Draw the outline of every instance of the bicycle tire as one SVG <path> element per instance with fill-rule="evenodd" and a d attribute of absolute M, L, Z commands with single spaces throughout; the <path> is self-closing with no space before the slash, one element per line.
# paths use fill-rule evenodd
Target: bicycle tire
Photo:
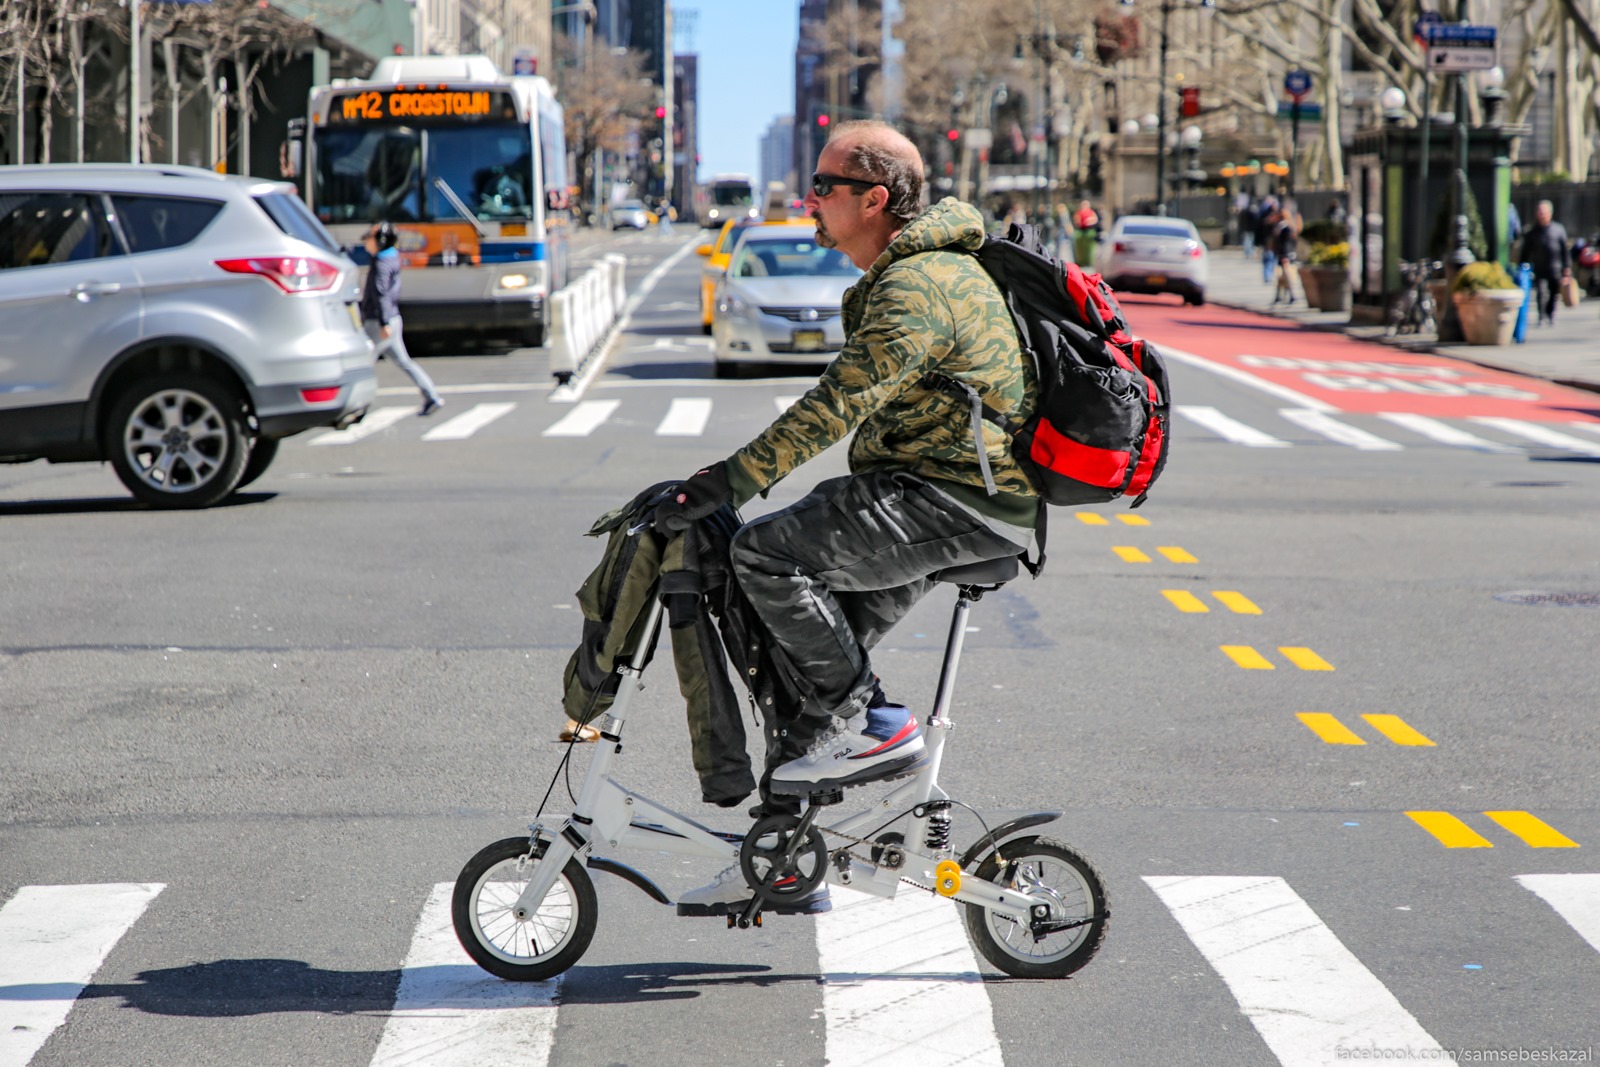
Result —
<path fill-rule="evenodd" d="M 1082 925 L 1048 934 L 1037 942 L 1024 926 L 977 904 L 966 904 L 964 917 L 969 935 L 981 955 L 1004 974 L 1020 978 L 1065 978 L 1089 963 L 1103 942 L 1109 920 L 1109 904 L 1103 881 L 1092 863 L 1058 840 L 1042 836 L 1007 840 L 979 866 L 974 876 L 1051 902 L 1053 919 L 1061 921 L 1089 920 Z M 1062 885 L 1047 884 L 1052 864 L 1062 870 Z M 1047 951 L 1027 951 L 1049 944 Z M 1005 857 L 1003 869 L 996 853 Z"/>
<path fill-rule="evenodd" d="M 591 879 L 575 858 L 568 861 L 534 917 L 525 921 L 517 920 L 509 910 L 543 859 L 530 855 L 530 838 L 523 836 L 499 840 L 483 848 L 466 863 L 456 881 L 452 901 L 452 922 L 458 939 L 470 957 L 488 973 L 509 981 L 540 981 L 556 976 L 571 967 L 585 952 L 597 927 L 597 900 Z"/>

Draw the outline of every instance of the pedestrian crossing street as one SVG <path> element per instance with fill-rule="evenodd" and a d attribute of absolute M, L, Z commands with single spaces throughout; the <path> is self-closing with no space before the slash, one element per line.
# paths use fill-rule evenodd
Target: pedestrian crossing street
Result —
<path fill-rule="evenodd" d="M 1390 988 L 1352 952 L 1284 878 L 1267 876 L 1154 876 L 1113 888 L 1122 896 L 1149 891 L 1172 918 L 1171 936 L 1186 938 L 1226 988 L 1273 1057 L 1288 1067 L 1346 1063 L 1353 1048 L 1411 1049 L 1411 1059 L 1444 1059 L 1440 1044 L 1416 1016 L 1428 1006 L 1407 1003 L 1408 990 Z M 984 983 L 955 905 L 904 886 L 896 900 L 885 900 L 835 889 L 833 910 L 814 919 L 826 1062 L 835 1065 L 1004 1065 L 991 998 L 1008 986 Z M 474 966 L 457 943 L 450 920 L 451 883 L 439 883 L 423 903 L 372 1065 L 514 1063 L 536 1067 L 549 1062 L 560 1018 L 560 980 L 530 984 L 501 982 Z M 162 883 L 23 886 L 0 907 L 0 1067 L 26 1066 L 65 1020 L 119 942 L 148 912 L 161 908 Z M 1600 873 L 1515 875 L 1528 910 L 1553 910 L 1580 941 L 1600 953 Z M 1209 1025 L 1196 1020 L 1196 1035 L 1232 1025 L 1221 1019 Z M 1506 931 L 1533 915 L 1504 915 Z M 1107 965 L 1105 949 L 1083 974 Z M 1166 952 L 1156 945 L 1144 947 L 1144 956 Z"/>
<path fill-rule="evenodd" d="M 1446 419 L 1403 412 L 1335 415 L 1307 408 L 1283 408 L 1274 417 L 1247 422 L 1208 405 L 1180 405 L 1175 408 L 1184 442 L 1210 440 L 1252 449 L 1279 449 L 1330 444 L 1364 452 L 1395 452 L 1418 448 L 1444 446 L 1493 454 L 1557 453 L 1600 458 L 1600 422 L 1577 420 L 1550 422 L 1486 416 Z M 631 423 L 650 426 L 659 437 L 704 437 L 718 407 L 743 413 L 759 408 L 764 416 L 785 411 L 799 396 L 786 393 L 770 397 L 770 408 L 744 390 L 720 390 L 709 386 L 707 395 L 664 396 L 661 390 L 630 390 L 628 397 L 587 398 L 570 405 L 537 400 L 481 402 L 455 412 L 461 398 L 452 397 L 448 417 L 424 422 L 412 419 L 416 409 L 412 404 L 378 406 L 361 422 L 344 430 L 323 432 L 305 439 L 308 446 L 351 446 L 376 438 L 415 437 L 428 444 L 469 440 L 520 409 L 541 421 L 543 438 L 583 438 L 603 433 L 623 417 Z"/>

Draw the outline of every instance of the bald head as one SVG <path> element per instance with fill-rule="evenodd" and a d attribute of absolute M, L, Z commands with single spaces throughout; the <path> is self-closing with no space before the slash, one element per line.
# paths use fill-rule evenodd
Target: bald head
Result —
<path fill-rule="evenodd" d="M 919 152 L 912 142 L 887 123 L 877 120 L 856 120 L 841 124 L 835 128 L 828 142 L 830 148 L 843 152 L 852 173 L 882 184 L 890 194 L 884 211 L 901 227 L 921 213 L 924 165 Z"/>

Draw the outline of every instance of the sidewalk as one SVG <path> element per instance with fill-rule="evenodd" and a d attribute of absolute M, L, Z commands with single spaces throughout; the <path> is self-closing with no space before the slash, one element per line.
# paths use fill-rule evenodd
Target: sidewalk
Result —
<path fill-rule="evenodd" d="M 1382 326 L 1350 326 L 1347 312 L 1322 312 L 1307 308 L 1299 291 L 1294 304 L 1272 306 L 1273 284 L 1262 280 L 1260 258 L 1245 259 L 1240 249 L 1231 246 L 1211 252 L 1207 301 L 1295 322 L 1307 329 L 1340 332 L 1354 339 L 1387 345 L 1407 351 L 1431 352 L 1504 371 L 1546 379 L 1566 385 L 1600 392 L 1600 299 L 1587 299 L 1574 308 L 1558 307 L 1554 326 L 1539 327 L 1529 324 L 1524 345 L 1472 346 L 1461 344 L 1442 344 L 1425 335 L 1401 335 L 1388 339 Z"/>

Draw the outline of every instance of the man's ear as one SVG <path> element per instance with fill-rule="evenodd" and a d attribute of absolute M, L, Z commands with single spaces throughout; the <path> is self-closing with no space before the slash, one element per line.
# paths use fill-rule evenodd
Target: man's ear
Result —
<path fill-rule="evenodd" d="M 883 185 L 875 185 L 866 191 L 865 195 L 869 200 L 869 209 L 871 214 L 877 215 L 885 212 L 889 198 L 889 191 Z"/>

